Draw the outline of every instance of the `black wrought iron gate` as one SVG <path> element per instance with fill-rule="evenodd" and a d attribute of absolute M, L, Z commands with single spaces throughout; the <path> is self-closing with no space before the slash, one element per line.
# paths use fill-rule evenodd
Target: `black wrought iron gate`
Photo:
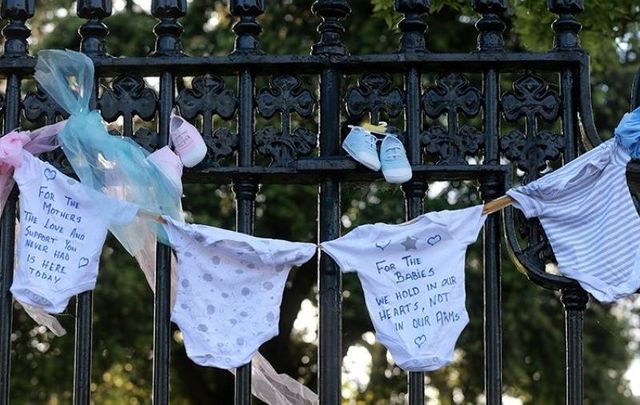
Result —
<path fill-rule="evenodd" d="M 259 183 L 294 183 L 318 184 L 319 242 L 339 237 L 340 230 L 340 183 L 373 179 L 376 175 L 356 166 L 339 148 L 345 120 L 367 117 L 374 123 L 383 118 L 404 115 L 404 139 L 415 177 L 403 186 L 407 219 L 421 214 L 429 180 L 476 180 L 484 202 L 497 198 L 509 187 L 515 164 L 526 174 L 525 182 L 538 177 L 545 160 L 563 157 L 567 162 L 581 151 L 599 143 L 591 112 L 588 57 L 580 48 L 578 33 L 581 27 L 574 16 L 583 9 L 583 0 L 548 0 L 548 11 L 559 15 L 553 26 L 555 37 L 553 49 L 543 53 L 512 52 L 503 48 L 501 14 L 508 8 L 507 0 L 471 0 L 473 9 L 479 14 L 477 50 L 469 53 L 429 53 L 425 41 L 426 21 L 430 0 L 395 0 L 395 9 L 405 16 L 400 24 L 401 38 L 398 53 L 351 56 L 341 39 L 350 10 L 347 0 L 316 0 L 311 7 L 319 19 L 318 39 L 308 55 L 270 55 L 261 53 L 259 43 L 261 27 L 255 19 L 265 12 L 264 0 L 230 0 L 229 12 L 238 19 L 233 28 L 236 38 L 235 49 L 227 56 L 185 56 L 181 51 L 179 18 L 186 14 L 186 0 L 153 0 L 151 13 L 157 18 L 155 51 L 149 57 L 110 57 L 104 47 L 108 29 L 102 20 L 111 15 L 111 0 L 77 0 L 77 15 L 86 21 L 80 29 L 82 51 L 94 59 L 98 77 L 116 77 L 110 92 L 125 92 L 131 101 L 114 106 L 109 120 L 124 116 L 124 135 L 131 135 L 133 114 L 145 120 L 157 119 L 160 147 L 167 142 L 170 111 L 177 105 L 185 118 L 205 117 L 202 132 L 209 140 L 209 159 L 190 175 L 194 181 L 226 180 L 232 182 L 237 202 L 237 231 L 251 233 L 254 226 L 254 206 Z M 534 282 L 561 291 L 566 315 L 566 403 L 582 403 L 582 321 L 588 297 L 573 281 L 545 273 L 545 242 L 536 224 L 522 222 L 510 208 L 504 216 L 507 239 L 514 256 Z M 46 101 L 46 94 L 30 94 L 21 100 L 21 82 L 33 72 L 35 61 L 26 48 L 30 32 L 25 23 L 35 14 L 34 0 L 2 0 L 2 17 L 9 22 L 4 28 L 5 48 L 0 61 L 0 74 L 7 79 L 2 108 L 5 133 L 19 126 L 21 120 L 44 114 L 51 120 L 61 113 L 50 103 L 34 108 L 33 97 Z M 319 394 L 322 405 L 341 402 L 341 275 L 333 260 L 322 254 L 318 267 L 319 301 Z M 501 403 L 501 310 L 500 241 L 503 234 L 502 213 L 491 214 L 484 229 L 484 369 L 487 404 Z M 8 290 L 13 278 L 15 197 L 5 208 L 0 228 L 0 405 L 9 403 L 10 358 L 12 323 L 12 298 Z M 169 404 L 170 307 L 169 248 L 161 246 L 158 251 L 153 368 L 153 401 L 158 404 Z M 84 293 L 77 302 L 74 403 L 87 404 L 90 400 L 92 325 L 92 293 Z M 136 97 L 129 82 L 141 76 L 160 78 L 159 94 L 151 112 L 136 110 Z M 250 366 L 238 370 L 235 389 L 237 404 L 250 404 Z M 319 119 L 319 132 L 289 128 L 291 112 L 310 117 L 316 105 Z M 411 372 L 408 377 L 409 404 L 424 404 L 424 374 Z M 211 116 L 237 120 L 237 133 L 213 131 Z M 255 119 L 280 114 L 282 127 L 256 132 Z M 296 75 L 313 75 L 319 84 L 319 102 L 301 84 Z M 195 76 L 192 87 L 176 95 L 176 77 Z M 457 125 L 459 116 L 481 117 L 481 129 Z M 520 75 L 511 89 L 501 89 L 500 76 L 506 74 Z M 237 76 L 237 90 L 227 89 L 219 76 Z M 447 117 L 447 128 L 425 124 L 425 118 Z M 271 77 L 270 86 L 256 93 L 255 83 L 257 77 Z M 560 122 L 559 135 L 541 128 L 541 122 Z M 343 89 L 345 76 L 359 76 L 358 85 Z M 423 83 L 421 76 L 428 72 L 441 74 L 434 83 Z M 237 164 L 217 165 L 218 159 L 236 154 Z M 470 84 L 464 75 L 481 76 L 481 90 Z M 553 77 L 561 92 L 550 90 L 544 77 Z M 524 128 L 502 134 L 501 123 Z M 271 165 L 256 163 L 256 155 L 271 158 Z M 404 86 L 395 86 L 391 77 L 402 77 Z M 465 157 L 476 156 L 478 164 L 469 164 Z M 96 106 L 102 102 L 100 94 L 93 95 Z"/>

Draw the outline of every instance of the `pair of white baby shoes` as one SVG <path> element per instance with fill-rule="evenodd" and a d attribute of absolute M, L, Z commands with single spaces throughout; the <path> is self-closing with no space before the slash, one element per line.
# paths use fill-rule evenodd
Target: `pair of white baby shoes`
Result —
<path fill-rule="evenodd" d="M 377 144 L 379 140 L 374 134 L 359 126 L 349 126 L 351 130 L 343 142 L 342 146 L 345 151 L 357 161 L 372 170 L 377 171 L 381 169 L 385 179 L 389 183 L 401 184 L 411 179 L 412 175 L 411 166 L 406 155 L 405 149 L 401 141 L 394 134 L 386 134 L 382 140 L 379 153 L 378 155 Z"/>

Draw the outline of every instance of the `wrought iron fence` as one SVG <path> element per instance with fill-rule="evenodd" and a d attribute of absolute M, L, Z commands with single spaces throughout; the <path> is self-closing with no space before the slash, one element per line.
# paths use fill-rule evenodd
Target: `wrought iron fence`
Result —
<path fill-rule="evenodd" d="M 395 0 L 395 10 L 403 15 L 398 52 L 382 54 L 351 55 L 341 39 L 350 10 L 347 0 L 316 0 L 311 7 L 319 21 L 317 41 L 306 55 L 272 55 L 260 51 L 261 27 L 256 18 L 266 12 L 263 0 L 230 0 L 229 11 L 234 18 L 235 48 L 226 56 L 186 56 L 182 51 L 180 18 L 186 14 L 187 0 L 153 0 L 152 13 L 159 21 L 155 28 L 155 51 L 147 57 L 111 57 L 104 42 L 109 30 L 102 20 L 111 15 L 111 0 L 77 0 L 77 15 L 85 21 L 79 30 L 82 39 L 80 49 L 94 60 L 98 77 L 115 77 L 110 87 L 93 98 L 108 122 L 123 116 L 123 134 L 133 136 L 132 117 L 157 121 L 158 142 L 151 142 L 152 133 L 137 132 L 135 138 L 148 148 L 166 145 L 170 112 L 176 105 L 188 120 L 201 114 L 209 151 L 206 161 L 189 174 L 193 182 L 223 181 L 232 182 L 237 205 L 237 231 L 253 233 L 255 201 L 259 183 L 302 183 L 318 185 L 318 241 L 330 240 L 340 236 L 340 183 L 376 179 L 376 175 L 361 169 L 339 149 L 344 122 L 368 117 L 373 123 L 396 116 L 404 125 L 404 140 L 415 177 L 403 186 L 408 220 L 422 213 L 429 180 L 476 180 L 483 201 L 499 198 L 510 185 L 515 165 L 525 173 L 525 182 L 539 177 L 547 159 L 572 160 L 580 151 L 599 143 L 591 111 L 588 55 L 581 49 L 578 34 L 581 27 L 575 17 L 584 7 L 582 0 L 548 0 L 548 12 L 559 15 L 553 25 L 554 48 L 540 53 L 508 51 L 503 44 L 504 23 L 500 16 L 508 7 L 507 0 L 471 0 L 477 15 L 477 49 L 467 53 L 429 53 L 425 36 L 430 0 Z M 544 272 L 545 262 L 552 259 L 541 229 L 508 208 L 503 218 L 501 212 L 489 216 L 484 229 L 484 373 L 486 403 L 499 404 L 502 396 L 501 287 L 501 237 L 505 231 L 512 254 L 534 283 L 560 291 L 566 314 L 566 403 L 582 403 L 582 323 L 588 295 L 573 281 Z M 40 90 L 21 98 L 22 81 L 33 73 L 35 62 L 26 45 L 31 33 L 26 23 L 37 12 L 33 0 L 2 0 L 2 17 L 8 21 L 2 32 L 6 43 L 0 62 L 0 74 L 7 80 L 1 107 L 5 133 L 19 126 L 21 119 L 53 121 L 64 113 Z M 321 404 L 338 404 L 341 400 L 341 273 L 331 258 L 321 254 L 318 266 L 319 308 L 318 390 Z M 13 197 L 5 209 L 0 226 L 0 404 L 10 403 L 12 298 L 8 290 L 13 278 L 15 201 Z M 169 404 L 170 299 L 169 247 L 158 246 L 155 304 L 153 364 L 153 403 Z M 92 329 L 92 292 L 78 296 L 75 343 L 74 404 L 88 404 L 90 400 Z M 250 404 L 251 366 L 240 367 L 235 378 L 235 403 Z M 409 404 L 424 404 L 424 373 L 408 373 Z M 309 118 L 316 112 L 319 129 L 290 128 L 291 114 Z M 256 119 L 281 115 L 281 125 L 256 129 Z M 192 87 L 176 92 L 176 78 L 193 75 Z M 212 116 L 224 121 L 235 120 L 237 128 L 212 128 Z M 147 88 L 141 77 L 159 77 L 159 93 Z M 299 75 L 313 76 L 320 99 L 300 79 Z M 501 87 L 501 75 L 517 76 L 509 90 Z M 228 88 L 220 77 L 236 77 L 237 88 Z M 270 78 L 269 86 L 256 90 L 256 78 Z M 464 118 L 478 117 L 478 127 L 461 123 Z M 438 80 L 425 83 L 425 74 L 438 74 Z M 557 134 L 541 123 L 557 123 Z M 437 125 L 437 119 L 447 117 L 447 128 Z M 554 80 L 559 92 L 549 89 L 548 78 Z M 477 75 L 480 85 L 469 82 L 468 75 Z M 357 83 L 346 88 L 347 79 L 356 77 Z M 391 78 L 403 78 L 398 87 Z M 516 128 L 505 133 L 502 126 Z"/>

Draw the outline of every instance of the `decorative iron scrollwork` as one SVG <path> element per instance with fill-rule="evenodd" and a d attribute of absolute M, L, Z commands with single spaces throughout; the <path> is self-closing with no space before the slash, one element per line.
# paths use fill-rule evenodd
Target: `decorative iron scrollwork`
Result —
<path fill-rule="evenodd" d="M 347 55 L 348 51 L 341 39 L 341 35 L 345 30 L 340 20 L 346 17 L 352 11 L 347 1 L 343 0 L 316 0 L 312 5 L 312 12 L 322 18 L 322 22 L 318 26 L 317 31 L 320 35 L 319 42 L 312 46 L 312 53 L 315 55 L 323 54 L 332 55 Z"/>
<path fill-rule="evenodd" d="M 558 119 L 560 111 L 560 101 L 558 96 L 540 76 L 528 73 L 514 82 L 512 91 L 504 93 L 501 100 L 503 115 L 508 122 L 515 122 L 522 118 L 525 118 L 525 131 L 513 130 L 500 139 L 500 148 L 504 155 L 526 173 L 521 183 L 528 183 L 538 178 L 547 165 L 547 161 L 559 158 L 565 146 L 565 137 L 548 130 L 539 128 L 540 120 L 552 123 Z M 569 288 L 577 288 L 577 283 L 573 280 L 546 272 L 545 263 L 556 262 L 552 249 L 540 223 L 536 218 L 528 219 L 520 212 L 510 207 L 505 213 L 507 236 L 511 248 L 518 260 L 517 263 L 532 281 L 544 287 L 552 289 Z"/>
<path fill-rule="evenodd" d="M 230 6 L 233 14 L 234 15 L 244 14 L 256 17 L 260 15 L 264 12 L 264 4 L 263 0 L 234 0 Z"/>
<path fill-rule="evenodd" d="M 199 114 L 210 118 L 212 114 L 217 114 L 226 119 L 232 118 L 235 113 L 237 106 L 237 99 L 234 93 L 230 90 L 226 88 L 222 79 L 216 76 L 198 76 L 193 79 L 191 89 L 183 89 L 180 93 L 176 102 L 180 108 L 181 115 L 185 118 L 190 120 L 195 118 Z"/>
<path fill-rule="evenodd" d="M 461 112 L 470 117 L 476 116 L 480 109 L 482 98 L 480 93 L 475 87 L 471 86 L 466 78 L 460 74 L 453 73 L 446 76 L 438 78 L 435 86 L 430 87 L 423 96 L 423 107 L 426 114 L 433 118 L 435 118 L 444 113 L 453 114 Z"/>
<path fill-rule="evenodd" d="M 476 27 L 479 33 L 478 38 L 478 50 L 483 51 L 503 51 L 504 42 L 503 37 L 503 32 L 505 29 L 505 23 L 500 19 L 499 14 L 505 12 L 508 6 L 507 0 L 472 0 L 472 6 L 474 10 L 482 15 L 482 18 L 476 23 Z"/>
<path fill-rule="evenodd" d="M 512 161 L 516 162 L 519 169 L 523 170 L 526 174 L 524 181 L 526 183 L 536 178 L 538 173 L 546 168 L 548 160 L 558 159 L 565 145 L 564 138 L 550 131 L 546 130 L 541 131 L 534 137 L 528 137 L 520 131 L 515 130 L 510 132 L 505 136 L 500 139 L 500 146 L 506 157 Z"/>
<path fill-rule="evenodd" d="M 421 143 L 429 154 L 440 156 L 439 164 L 467 164 L 465 157 L 477 153 L 484 143 L 484 138 L 482 132 L 468 125 L 458 128 L 458 114 L 461 113 L 469 117 L 474 117 L 479 113 L 482 100 L 481 94 L 475 87 L 471 86 L 466 78 L 456 72 L 437 79 L 435 85 L 428 88 L 423 97 L 422 102 L 423 109 L 428 116 L 436 118 L 446 113 L 448 117 L 448 126 L 447 130 L 438 125 L 432 126 L 422 133 Z"/>
<path fill-rule="evenodd" d="M 389 76 L 384 74 L 368 74 L 359 79 L 357 87 L 351 86 L 347 91 L 345 99 L 348 114 L 353 117 L 362 117 L 367 110 L 371 115 L 371 122 L 377 123 L 380 119 L 380 114 L 384 112 L 391 117 L 395 117 L 401 114 L 403 110 L 404 100 L 404 96 L 402 91 L 393 85 Z"/>
<path fill-rule="evenodd" d="M 231 15 L 239 18 L 232 28 L 236 36 L 235 46 L 233 53 L 248 54 L 259 54 L 264 52 L 259 47 L 258 37 L 263 28 L 260 25 L 256 20 L 257 17 L 265 12 L 264 0 L 230 0 L 229 7 Z"/>
<path fill-rule="evenodd" d="M 186 88 L 181 91 L 176 101 L 182 117 L 188 120 L 193 120 L 200 114 L 203 118 L 202 134 L 208 149 L 203 165 L 209 166 L 218 166 L 221 160 L 233 154 L 237 149 L 238 140 L 237 134 L 226 128 L 220 128 L 214 131 L 212 124 L 212 117 L 215 113 L 225 120 L 231 119 L 236 113 L 238 102 L 236 95 L 232 90 L 226 88 L 223 80 L 216 76 L 198 76 L 193 79 L 191 88 Z"/>
<path fill-rule="evenodd" d="M 260 90 L 256 98 L 259 113 L 266 118 L 271 118 L 276 112 L 287 113 L 295 112 L 302 117 L 309 117 L 313 111 L 315 99 L 310 91 L 302 88 L 300 79 L 294 76 L 288 75 L 275 76 L 271 81 L 271 86 Z"/>
<path fill-rule="evenodd" d="M 514 91 L 506 92 L 502 97 L 501 101 L 505 118 L 509 121 L 515 121 L 522 117 L 526 117 L 528 122 L 534 122 L 536 117 L 539 116 L 549 122 L 553 122 L 558 116 L 560 106 L 559 99 L 555 91 L 548 89 L 548 86 L 542 78 L 532 73 L 529 73 L 514 82 L 513 87 Z"/>
<path fill-rule="evenodd" d="M 158 149 L 159 145 L 159 137 L 157 132 L 153 131 L 148 128 L 142 127 L 137 130 L 133 135 L 133 138 L 137 144 L 138 144 L 148 151 L 152 152 Z"/>
<path fill-rule="evenodd" d="M 152 2 L 151 12 L 153 16 L 161 21 L 154 27 L 154 32 L 156 36 L 155 50 L 154 54 L 159 55 L 178 56 L 182 55 L 182 45 L 180 41 L 180 36 L 184 29 L 177 19 L 186 15 L 187 5 L 187 0 L 156 0 Z"/>
<path fill-rule="evenodd" d="M 397 12 L 404 14 L 404 18 L 399 22 L 398 26 L 402 33 L 400 41 L 400 50 L 404 52 L 413 53 L 419 53 L 426 52 L 426 48 L 424 35 L 427 28 L 427 25 L 421 16 L 429 12 L 431 5 L 430 0 L 395 0 L 395 8 Z"/>
<path fill-rule="evenodd" d="M 100 100 L 100 109 L 105 120 L 110 121 L 114 120 L 119 116 L 124 116 L 125 123 L 132 119 L 133 115 L 137 115 L 145 120 L 149 120 L 153 118 L 155 114 L 157 102 L 157 97 L 155 92 L 146 86 L 143 77 L 136 75 L 124 75 L 116 78 L 113 82 L 110 88 L 106 88 Z"/>
<path fill-rule="evenodd" d="M 575 14 L 584 11 L 584 0 L 547 0 L 547 8 L 552 12 L 559 14 Z"/>
<path fill-rule="evenodd" d="M 295 112 L 301 117 L 305 118 L 311 116 L 314 108 L 315 100 L 311 92 L 303 88 L 299 78 L 289 75 L 281 75 L 272 78 L 269 87 L 261 89 L 256 96 L 256 102 L 259 114 L 265 118 L 270 118 L 277 113 L 281 113 L 281 130 L 277 129 L 273 126 L 269 126 L 258 131 L 255 137 L 258 152 L 265 156 L 269 156 L 273 159 L 272 164 L 279 166 L 285 166 L 290 164 L 299 156 L 308 155 L 314 148 L 316 144 L 316 134 L 305 128 L 297 128 L 291 131 L 291 113 Z"/>
<path fill-rule="evenodd" d="M 61 107 L 44 91 L 37 85 L 36 91 L 29 92 L 23 101 L 24 113 L 26 118 L 30 121 L 36 121 L 44 117 L 47 123 L 53 123 L 57 117 L 67 118 L 70 115 Z"/>
<path fill-rule="evenodd" d="M 236 149 L 237 151 L 238 141 L 238 135 L 227 128 L 219 128 L 212 134 L 204 137 L 208 150 L 204 163 L 210 166 L 217 166 L 221 160 L 233 154 Z"/>
<path fill-rule="evenodd" d="M 578 34 L 582 27 L 574 15 L 584 10 L 584 0 L 548 0 L 547 8 L 560 16 L 553 22 L 552 27 L 555 31 L 554 42 L 554 48 L 557 50 L 575 50 L 580 49 L 580 43 Z"/>
<path fill-rule="evenodd" d="M 1 17 L 9 22 L 2 28 L 2 33 L 5 39 L 3 57 L 20 57 L 26 55 L 28 50 L 28 39 L 32 31 L 26 25 L 26 20 L 33 17 L 35 9 L 35 0 L 25 0 L 17 1 L 2 1 Z"/>
<path fill-rule="evenodd" d="M 316 142 L 316 134 L 304 128 L 296 128 L 291 134 L 286 134 L 273 126 L 268 126 L 256 132 L 256 146 L 260 154 L 272 157 L 272 164 L 278 166 L 286 166 L 294 162 L 295 158 L 300 155 L 307 155 L 314 149 Z"/>
<path fill-rule="evenodd" d="M 558 117 L 560 109 L 560 101 L 555 91 L 549 89 L 545 81 L 537 75 L 530 73 L 515 81 L 513 85 L 513 91 L 506 92 L 502 97 L 501 101 L 505 119 L 512 122 L 524 117 L 526 121 L 525 132 L 515 130 L 500 139 L 500 149 L 509 159 L 517 163 L 518 167 L 525 172 L 524 183 L 534 180 L 539 176 L 539 172 L 545 168 L 548 160 L 557 159 L 562 152 L 565 144 L 563 137 L 547 130 L 538 131 L 538 118 L 551 122 L 555 121 Z"/>
<path fill-rule="evenodd" d="M 108 27 L 101 21 L 111 15 L 112 11 L 112 4 L 111 0 L 78 0 L 77 11 L 78 16 L 88 20 L 80 27 L 79 31 L 82 38 L 81 45 L 81 49 L 84 53 L 95 57 L 104 56 L 106 52 L 105 47 L 106 37 L 109 32 Z"/>
<path fill-rule="evenodd" d="M 470 156 L 474 154 L 482 147 L 484 140 L 482 132 L 474 128 L 464 124 L 459 130 L 454 133 L 448 132 L 440 126 L 432 126 L 422 133 L 421 142 L 429 154 L 436 155 L 441 157 L 437 164 L 447 164 L 451 165 L 462 164 L 468 164 L 464 156 Z"/>

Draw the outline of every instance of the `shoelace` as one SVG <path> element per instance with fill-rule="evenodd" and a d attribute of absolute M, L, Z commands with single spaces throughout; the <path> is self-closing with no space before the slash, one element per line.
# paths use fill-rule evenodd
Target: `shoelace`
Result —
<path fill-rule="evenodd" d="M 402 151 L 401 153 L 402 148 L 399 146 L 393 146 L 385 150 L 385 159 L 392 160 L 396 160 L 402 157 Z"/>
<path fill-rule="evenodd" d="M 368 134 L 366 135 L 367 145 L 371 149 L 376 150 L 376 144 L 378 140 L 377 139 L 374 135 L 370 134 Z"/>

